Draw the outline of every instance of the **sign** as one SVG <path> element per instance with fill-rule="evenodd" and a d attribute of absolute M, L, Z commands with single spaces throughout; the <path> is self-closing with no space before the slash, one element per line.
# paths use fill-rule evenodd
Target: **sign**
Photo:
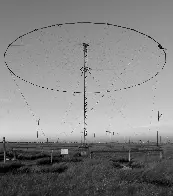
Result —
<path fill-rule="evenodd" d="M 68 154 L 68 149 L 61 149 L 61 153 L 62 155 L 67 154 Z"/>

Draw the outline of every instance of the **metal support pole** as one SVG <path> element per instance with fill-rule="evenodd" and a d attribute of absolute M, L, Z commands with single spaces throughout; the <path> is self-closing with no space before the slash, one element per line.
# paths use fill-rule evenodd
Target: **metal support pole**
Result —
<path fill-rule="evenodd" d="M 87 110 L 87 104 L 86 89 L 86 76 L 87 78 L 86 74 L 88 70 L 88 67 L 86 67 L 87 59 L 87 48 L 89 45 L 85 43 L 83 43 L 84 51 L 83 49 L 84 53 L 84 65 L 83 69 L 84 77 L 84 145 L 86 142 L 86 138 L 85 138 L 87 135 L 86 124 L 87 126 L 86 122 L 87 114 L 86 116 Z"/>
<path fill-rule="evenodd" d="M 163 115 L 159 113 L 160 112 L 158 110 L 158 123 L 161 117 Z M 158 141 L 159 143 L 158 139 L 159 141 L 158 136 L 158 130 L 157 133 L 157 147 L 158 145 Z M 161 136 L 160 138 L 160 144 L 161 142 Z"/>
<path fill-rule="evenodd" d="M 5 137 L 3 137 L 3 144 L 4 156 L 4 163 L 6 163 L 6 146 Z"/>

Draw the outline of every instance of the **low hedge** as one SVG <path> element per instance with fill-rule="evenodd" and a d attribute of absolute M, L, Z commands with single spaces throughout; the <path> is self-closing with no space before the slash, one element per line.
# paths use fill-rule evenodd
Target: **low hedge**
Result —
<path fill-rule="evenodd" d="M 21 164 L 23 163 L 17 162 L 13 162 L 15 163 L 1 163 L 0 166 L 0 173 L 7 173 L 7 172 L 15 170 L 25 165 Z"/>
<path fill-rule="evenodd" d="M 52 161 L 52 163 L 67 162 L 82 162 L 83 161 L 82 158 L 78 157 L 73 157 L 71 158 L 67 157 L 69 158 L 63 157 L 54 157 Z M 49 157 L 45 158 L 43 158 L 36 161 L 36 165 L 47 165 L 51 164 L 51 158 Z"/>
<path fill-rule="evenodd" d="M 36 159 L 48 157 L 48 155 L 42 154 L 30 155 L 26 155 L 20 154 L 15 157 L 19 160 L 36 160 Z"/>
<path fill-rule="evenodd" d="M 39 165 L 33 166 L 24 166 L 18 169 L 17 169 L 15 173 L 23 174 L 24 173 L 61 173 L 67 170 L 68 169 L 68 165 L 67 167 L 66 163 L 56 163 L 50 166 L 37 166 Z"/>

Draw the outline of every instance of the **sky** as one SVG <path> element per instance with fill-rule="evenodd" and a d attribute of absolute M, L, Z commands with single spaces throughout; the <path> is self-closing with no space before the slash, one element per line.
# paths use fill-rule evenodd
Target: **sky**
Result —
<path fill-rule="evenodd" d="M 172 24 L 173 13 L 172 12 L 173 4 L 172 0 L 125 0 L 106 0 L 90 0 L 86 1 L 80 0 L 47 1 L 29 0 L 1 0 L 0 11 L 0 132 L 0 138 L 6 137 L 6 141 L 45 141 L 47 137 L 51 141 L 80 141 L 83 136 L 83 98 L 83 76 L 81 71 L 84 64 L 84 58 L 83 43 L 88 43 L 86 65 L 91 69 L 87 71 L 86 87 L 88 107 L 87 114 L 87 141 L 110 141 L 110 135 L 106 131 L 111 131 L 111 141 L 143 140 L 156 140 L 157 130 L 163 141 L 172 140 L 173 120 L 173 92 L 172 88 L 173 80 L 172 51 L 173 53 L 172 38 L 173 29 Z M 162 71 L 164 60 L 163 50 L 159 50 L 156 43 L 139 34 L 126 29 L 87 24 L 63 25 L 59 27 L 49 28 L 28 34 L 17 40 L 14 44 L 23 46 L 14 46 L 9 48 L 4 59 L 4 53 L 9 45 L 20 36 L 36 29 L 56 24 L 83 22 L 98 22 L 114 24 L 134 29 L 150 36 L 162 45 L 167 55 L 166 65 Z M 127 90 L 104 92 L 108 89 L 119 89 L 146 80 L 151 74 L 159 72 L 158 76 L 146 83 Z M 47 88 L 59 89 L 60 91 L 43 89 L 31 84 L 11 75 L 6 66 L 5 61 L 14 72 L 23 79 Z M 158 110 L 162 115 L 158 123 L 157 117 Z M 73 94 L 74 90 L 82 92 L 78 94 Z M 37 139 L 37 130 L 40 135 Z M 102 91 L 95 95 L 96 91 Z"/>

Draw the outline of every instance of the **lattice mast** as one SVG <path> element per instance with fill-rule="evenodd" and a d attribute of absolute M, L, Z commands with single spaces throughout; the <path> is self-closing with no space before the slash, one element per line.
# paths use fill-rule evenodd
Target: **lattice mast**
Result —
<path fill-rule="evenodd" d="M 88 70 L 88 67 L 86 66 L 87 62 L 87 48 L 89 45 L 85 43 L 83 43 L 84 59 L 84 65 L 83 69 L 84 79 L 84 133 L 83 131 L 84 135 L 84 145 L 86 142 L 86 138 L 85 138 L 87 135 L 87 127 L 86 129 L 87 123 L 86 124 L 87 115 L 87 104 L 86 89 L 86 80 L 87 76 L 86 74 Z"/>

